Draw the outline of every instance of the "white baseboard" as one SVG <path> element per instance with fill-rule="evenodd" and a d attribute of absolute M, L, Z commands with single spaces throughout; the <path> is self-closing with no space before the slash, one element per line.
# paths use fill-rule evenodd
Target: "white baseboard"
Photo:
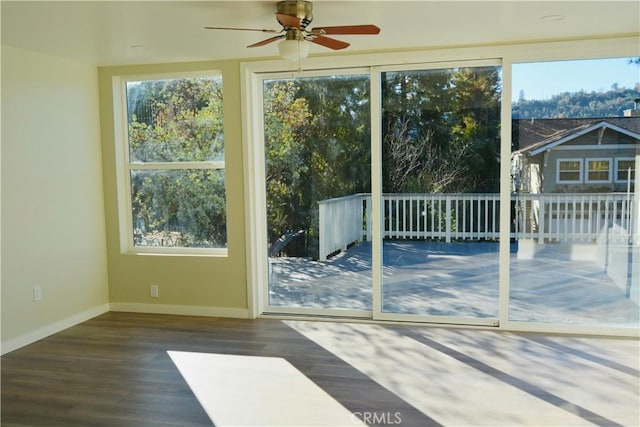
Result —
<path fill-rule="evenodd" d="M 110 306 L 111 311 L 118 312 L 130 312 L 141 313 L 164 314 L 216 317 L 235 318 L 249 318 L 249 309 L 244 309 L 220 307 L 198 306 L 174 305 L 135 303 L 111 303 Z"/>
<path fill-rule="evenodd" d="M 109 304 L 104 304 L 71 316 L 28 333 L 1 343 L 0 348 L 0 354 L 3 355 L 35 342 L 73 326 L 105 313 L 110 309 Z"/>
<path fill-rule="evenodd" d="M 0 355 L 3 355 L 35 342 L 73 326 L 110 311 L 121 312 L 127 312 L 182 315 L 216 317 L 235 318 L 249 318 L 249 310 L 245 309 L 218 307 L 198 306 L 168 305 L 136 303 L 111 303 L 99 306 L 74 315 L 18 337 L 0 343 Z"/>

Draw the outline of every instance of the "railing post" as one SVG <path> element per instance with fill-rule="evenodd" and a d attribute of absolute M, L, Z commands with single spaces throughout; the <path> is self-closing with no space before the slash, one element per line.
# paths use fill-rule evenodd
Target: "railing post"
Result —
<path fill-rule="evenodd" d="M 323 203 L 319 205 L 319 261 L 327 261 L 326 244 L 326 239 L 327 239 L 326 235 L 328 231 L 325 223 L 326 219 L 326 205 Z"/>
<path fill-rule="evenodd" d="M 632 225 L 630 229 L 632 237 L 631 242 L 633 246 L 640 246 L 640 192 L 638 189 L 640 186 L 636 185 L 636 193 L 633 198 L 630 213 L 632 221 Z"/>
<path fill-rule="evenodd" d="M 452 242 L 451 241 L 451 235 L 452 231 L 451 222 L 451 210 L 452 212 L 451 205 L 452 201 L 450 196 L 446 196 L 445 217 L 445 241 L 448 243 Z"/>
<path fill-rule="evenodd" d="M 366 220 L 366 224 L 365 237 L 368 242 L 372 242 L 371 217 L 371 195 L 363 195 L 364 199 L 364 207 L 365 211 L 364 213 Z"/>
<path fill-rule="evenodd" d="M 546 203 L 543 197 L 539 197 L 538 223 L 538 244 L 544 244 L 544 237 L 545 219 L 544 221 L 545 215 L 545 207 Z"/>

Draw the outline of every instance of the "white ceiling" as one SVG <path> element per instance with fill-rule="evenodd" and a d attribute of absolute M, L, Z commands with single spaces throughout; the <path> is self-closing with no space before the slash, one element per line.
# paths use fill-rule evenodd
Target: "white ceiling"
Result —
<path fill-rule="evenodd" d="M 245 46 L 274 35 L 260 32 L 204 30 L 203 26 L 219 26 L 280 29 L 274 17 L 276 1 L 60 1 L 1 1 L 2 44 L 99 65 L 111 65 L 277 56 L 277 43 L 249 50 Z M 403 1 L 338 1 L 316 0 L 314 4 L 314 19 L 310 27 L 355 24 L 375 24 L 383 30 L 376 36 L 334 36 L 350 43 L 349 52 L 452 46 L 640 34 L 640 0 L 610 1 Z M 310 55 L 332 53 L 328 49 L 313 44 Z"/>

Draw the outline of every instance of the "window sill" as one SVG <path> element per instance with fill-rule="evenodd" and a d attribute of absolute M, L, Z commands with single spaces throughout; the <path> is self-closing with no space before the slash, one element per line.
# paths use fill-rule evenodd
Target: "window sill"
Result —
<path fill-rule="evenodd" d="M 169 250 L 163 250 L 159 248 L 149 249 L 144 249 L 137 248 L 122 252 L 123 255 L 142 256 L 153 256 L 176 257 L 200 257 L 223 258 L 228 257 L 228 249 L 224 248 L 209 249 L 189 248 L 183 248 L 179 250 L 172 248 Z"/>

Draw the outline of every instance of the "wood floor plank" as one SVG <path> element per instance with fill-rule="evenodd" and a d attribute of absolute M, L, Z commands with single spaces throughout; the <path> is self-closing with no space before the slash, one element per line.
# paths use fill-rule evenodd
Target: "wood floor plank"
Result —
<path fill-rule="evenodd" d="M 416 410 L 357 370 L 278 320 L 252 320 L 123 313 L 108 313 L 3 356 L 1 385 L 2 425 L 35 426 L 172 426 L 189 427 L 212 426 L 211 422 L 167 354 L 167 350 L 259 356 L 283 357 L 353 412 L 404 410 L 404 425 L 437 425 L 433 420 Z"/>
<path fill-rule="evenodd" d="M 567 407 L 574 403 L 576 419 L 589 421 L 626 419 L 622 415 L 635 414 L 640 401 L 632 386 L 638 383 L 638 340 L 608 340 L 580 337 L 572 338 L 458 329 L 348 324 L 328 322 L 287 322 L 274 319 L 253 320 L 109 312 L 1 357 L 1 425 L 11 427 L 145 427 L 208 427 L 213 425 L 166 351 L 211 353 L 284 358 L 354 414 L 376 416 L 368 420 L 371 426 L 398 425 L 408 427 L 424 427 L 456 424 L 446 420 L 471 420 L 478 425 L 510 425 L 500 399 L 507 405 L 511 396 L 519 396 L 518 402 L 532 402 L 529 407 L 515 408 L 520 421 L 558 420 L 534 412 L 541 403 L 556 413 L 568 411 Z M 597 398 L 600 389 L 613 390 L 626 398 L 607 401 Z M 479 399 L 475 410 L 469 403 L 468 394 L 475 387 Z M 593 377 L 593 384 L 580 382 L 587 373 Z M 500 390 L 493 395 L 484 396 L 488 390 Z M 497 408 L 492 412 L 484 410 L 488 405 Z M 577 374 L 563 378 L 560 372 Z"/>

